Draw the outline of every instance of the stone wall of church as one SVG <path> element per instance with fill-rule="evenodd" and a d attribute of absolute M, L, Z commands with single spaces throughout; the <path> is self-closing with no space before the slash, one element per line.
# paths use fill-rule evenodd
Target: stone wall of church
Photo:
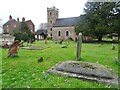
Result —
<path fill-rule="evenodd" d="M 54 40 L 58 40 L 67 39 L 71 37 L 74 41 L 75 40 L 76 34 L 74 28 L 74 26 L 70 27 L 53 27 L 52 30 L 52 39 Z"/>

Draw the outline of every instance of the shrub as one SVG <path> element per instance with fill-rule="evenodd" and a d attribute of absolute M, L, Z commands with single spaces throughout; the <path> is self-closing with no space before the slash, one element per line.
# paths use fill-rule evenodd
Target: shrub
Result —
<path fill-rule="evenodd" d="M 52 37 L 51 36 L 47 36 L 47 40 L 52 40 Z"/>

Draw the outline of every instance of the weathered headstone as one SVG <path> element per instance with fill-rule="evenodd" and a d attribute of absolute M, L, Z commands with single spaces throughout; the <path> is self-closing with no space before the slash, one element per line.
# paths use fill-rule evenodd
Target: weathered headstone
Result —
<path fill-rule="evenodd" d="M 109 85 L 118 85 L 118 76 L 112 68 L 110 68 L 103 66 L 103 65 L 90 62 L 86 62 L 78 61 L 77 61 L 70 60 L 66 61 L 58 63 L 46 72 L 49 72 L 47 73 L 57 74 L 63 76 L 73 77 L 81 79 L 89 80 L 94 81 L 101 83 L 105 83 Z"/>
<path fill-rule="evenodd" d="M 19 48 L 20 44 L 19 41 L 15 41 L 11 46 L 8 51 L 8 57 L 12 57 L 17 56 L 17 55 Z"/>
<path fill-rule="evenodd" d="M 116 45 L 112 44 L 112 50 L 115 50 L 115 46 Z"/>
<path fill-rule="evenodd" d="M 76 56 L 76 60 L 80 60 L 81 53 L 82 41 L 82 33 L 79 33 L 78 36 L 77 49 Z"/>

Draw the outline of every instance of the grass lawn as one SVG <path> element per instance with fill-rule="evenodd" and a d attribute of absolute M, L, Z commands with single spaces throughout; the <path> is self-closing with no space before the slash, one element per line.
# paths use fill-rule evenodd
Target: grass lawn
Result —
<path fill-rule="evenodd" d="M 36 46 L 40 46 L 46 48 L 43 50 L 28 50 L 20 49 L 18 55 L 18 57 L 12 58 L 7 58 L 7 55 L 8 49 L 1 49 L 0 50 L 2 50 L 2 87 L 5 88 L 111 88 L 115 88 L 118 86 L 110 86 L 103 84 L 99 84 L 95 82 L 84 80 L 73 78 L 65 77 L 57 75 L 54 75 L 46 73 L 46 71 L 57 63 L 62 61 L 71 60 L 76 60 L 76 42 L 74 42 L 70 41 L 69 44 L 68 48 L 61 48 L 62 45 L 58 44 L 54 44 L 56 43 L 53 41 L 48 41 L 47 45 L 46 43 L 45 45 L 44 41 L 38 41 L 34 44 L 32 45 Z M 106 66 L 112 68 L 118 73 L 118 66 L 115 64 L 114 59 L 114 58 L 118 56 L 118 46 L 119 45 L 115 44 L 116 48 L 116 50 L 111 50 L 111 44 L 104 44 L 101 46 L 100 47 L 100 43 L 89 44 L 85 43 L 82 46 L 82 55 L 81 55 L 83 63 L 84 62 L 92 62 L 96 63 L 96 62 Z M 38 63 L 37 59 L 40 57 L 43 57 L 43 62 L 39 63 Z M 67 43 L 68 42 L 63 42 L 63 44 Z"/>

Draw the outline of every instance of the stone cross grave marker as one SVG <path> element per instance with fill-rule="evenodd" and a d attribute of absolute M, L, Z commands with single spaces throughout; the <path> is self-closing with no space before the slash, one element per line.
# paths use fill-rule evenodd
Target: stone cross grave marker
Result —
<path fill-rule="evenodd" d="M 81 53 L 82 41 L 82 33 L 79 33 L 78 36 L 77 49 L 76 56 L 76 60 L 80 60 Z"/>

